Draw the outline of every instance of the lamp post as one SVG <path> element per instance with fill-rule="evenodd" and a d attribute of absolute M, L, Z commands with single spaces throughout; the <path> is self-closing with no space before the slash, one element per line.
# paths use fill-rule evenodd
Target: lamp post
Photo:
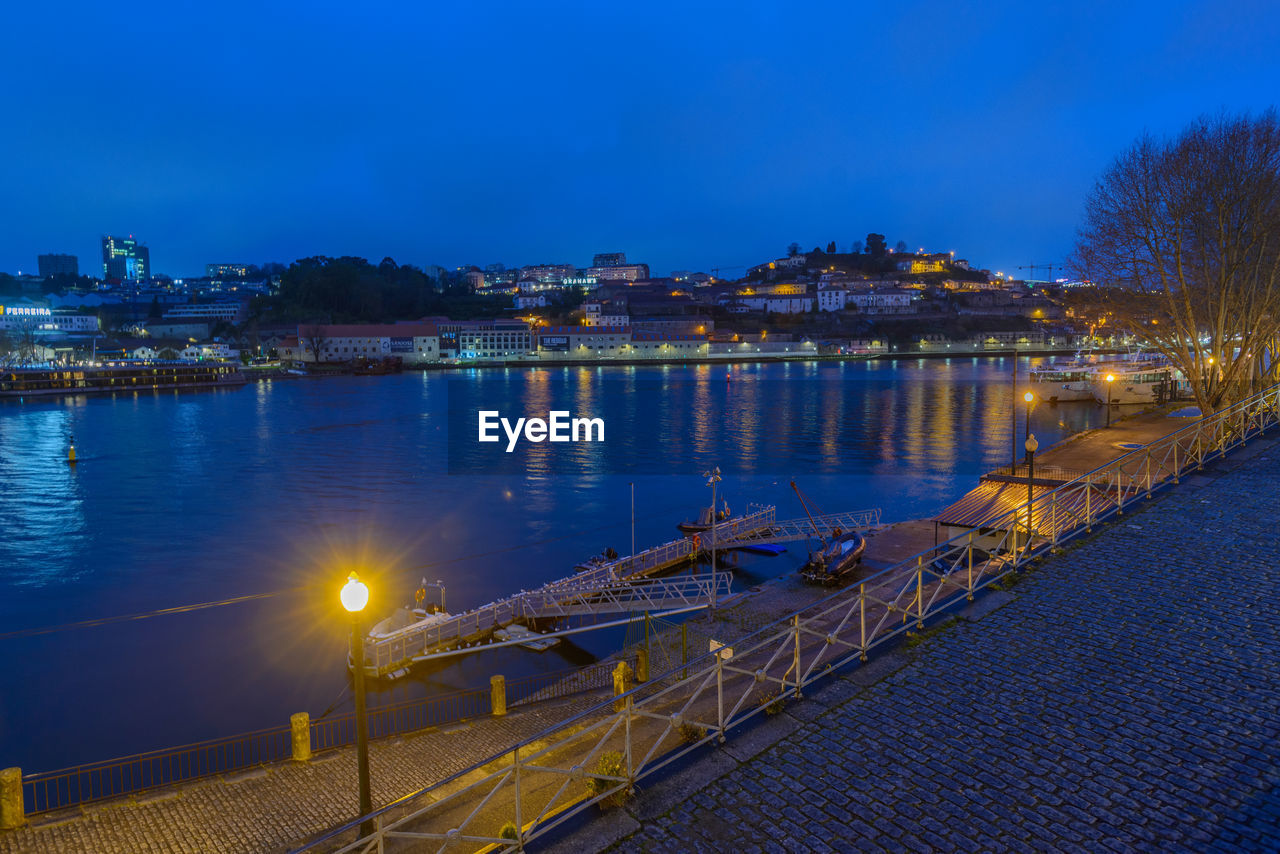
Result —
<path fill-rule="evenodd" d="M 1107 410 L 1106 427 L 1109 428 L 1111 423 L 1112 388 L 1115 378 L 1114 374 L 1109 373 L 1104 377 L 1107 384 Z"/>
<path fill-rule="evenodd" d="M 1025 442 L 1025 446 L 1028 468 L 1027 497 L 1027 537 L 1025 549 L 1030 547 L 1033 533 L 1033 509 L 1034 454 L 1038 448 L 1038 443 L 1033 434 L 1029 434 Z"/>
<path fill-rule="evenodd" d="M 716 486 L 722 479 L 720 469 L 716 467 L 703 475 L 708 478 L 707 485 L 711 487 L 712 491 L 711 518 L 711 564 L 712 574 L 716 569 L 716 543 L 718 522 L 716 504 Z"/>
<path fill-rule="evenodd" d="M 1029 422 L 1033 403 L 1035 399 L 1035 394 L 1028 390 L 1023 397 L 1026 405 L 1025 412 L 1024 446 L 1030 439 Z"/>
<path fill-rule="evenodd" d="M 363 639 L 361 635 L 360 615 L 369 600 L 369 589 L 353 571 L 339 594 L 342 605 L 351 615 L 350 647 L 354 676 L 357 736 L 357 750 L 359 789 L 359 812 L 362 817 L 372 812 L 368 755 L 368 738 L 364 676 L 365 665 Z M 361 823 L 360 834 L 362 838 L 371 835 L 373 831 L 373 820 L 367 820 Z"/>

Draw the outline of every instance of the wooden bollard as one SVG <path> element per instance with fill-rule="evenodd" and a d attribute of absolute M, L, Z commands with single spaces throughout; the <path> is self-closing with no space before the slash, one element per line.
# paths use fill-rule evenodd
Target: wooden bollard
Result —
<path fill-rule="evenodd" d="M 307 761 L 312 758 L 309 712 L 300 712 L 291 715 L 292 759 L 296 761 Z"/>
<path fill-rule="evenodd" d="M 626 693 L 630 688 L 631 674 L 631 669 L 625 661 L 618 662 L 613 671 L 614 693 L 616 697 Z M 625 701 L 621 700 L 616 700 L 614 706 L 616 711 L 621 711 L 625 706 Z"/>
<path fill-rule="evenodd" d="M 0 830 L 9 830 L 21 827 L 26 823 L 25 818 L 22 785 L 22 773 L 20 768 L 12 767 L 0 771 Z"/>
<path fill-rule="evenodd" d="M 635 678 L 637 683 L 643 683 L 649 681 L 649 651 L 643 648 L 637 649 L 637 659 L 635 671 Z"/>
<path fill-rule="evenodd" d="M 507 708 L 505 688 L 505 679 L 503 675 L 495 675 L 491 677 L 491 700 L 492 714 L 495 716 L 504 716 L 507 712 Z"/>

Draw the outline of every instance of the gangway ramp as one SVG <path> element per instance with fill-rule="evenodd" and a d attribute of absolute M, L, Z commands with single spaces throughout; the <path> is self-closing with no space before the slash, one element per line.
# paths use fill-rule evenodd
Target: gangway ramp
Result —
<path fill-rule="evenodd" d="M 814 517 L 811 523 L 808 517 L 779 521 L 744 532 L 730 535 L 717 543 L 718 548 L 730 549 L 759 544 L 785 542 L 810 539 L 818 535 L 829 537 L 854 530 L 863 531 L 880 526 L 881 510 L 877 508 L 868 510 L 831 514 Z"/>
<path fill-rule="evenodd" d="M 484 643 L 495 630 L 514 623 L 543 618 L 555 619 L 625 613 L 673 613 L 711 606 L 730 594 L 731 573 L 721 572 L 631 581 L 610 579 L 574 584 L 572 578 L 560 581 L 534 591 L 522 592 L 478 609 L 432 621 L 428 619 L 385 636 L 364 639 L 366 671 L 372 675 L 391 674 L 417 661 L 479 651 L 494 645 Z M 581 629 L 553 632 L 541 636 L 549 638 Z"/>

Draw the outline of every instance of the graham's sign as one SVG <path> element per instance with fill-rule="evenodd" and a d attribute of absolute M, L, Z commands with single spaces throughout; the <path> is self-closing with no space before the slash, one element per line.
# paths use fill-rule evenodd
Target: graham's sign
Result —
<path fill-rule="evenodd" d="M 50 317 L 52 313 L 50 308 L 13 306 L 0 306 L 0 315 L 7 316 Z"/>

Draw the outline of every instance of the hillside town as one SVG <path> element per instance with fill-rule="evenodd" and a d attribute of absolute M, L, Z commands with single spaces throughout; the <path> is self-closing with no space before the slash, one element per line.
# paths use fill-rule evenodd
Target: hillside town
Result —
<path fill-rule="evenodd" d="M 1024 276 L 975 268 L 954 253 L 887 247 L 883 235 L 873 233 L 842 252 L 832 243 L 805 253 L 793 243 L 784 255 L 741 269 L 741 276 L 679 270 L 660 277 L 622 252 L 598 253 L 586 267 L 567 263 L 414 268 L 385 259 L 376 267 L 362 259 L 311 258 L 290 264 L 209 263 L 202 277 L 175 278 L 153 273 L 149 248 L 132 237 L 103 237 L 101 276 L 82 276 L 75 255 L 40 255 L 38 275 L 0 275 L 0 360 L 9 367 L 84 364 L 118 360 L 239 362 L 246 366 L 302 372 L 380 372 L 405 367 L 594 361 L 688 361 L 982 352 L 995 350 L 1056 351 L 1121 346 L 1102 317 L 1080 316 L 1068 296 L 1083 284 L 1053 277 L 1054 267 L 1041 267 Z"/>

